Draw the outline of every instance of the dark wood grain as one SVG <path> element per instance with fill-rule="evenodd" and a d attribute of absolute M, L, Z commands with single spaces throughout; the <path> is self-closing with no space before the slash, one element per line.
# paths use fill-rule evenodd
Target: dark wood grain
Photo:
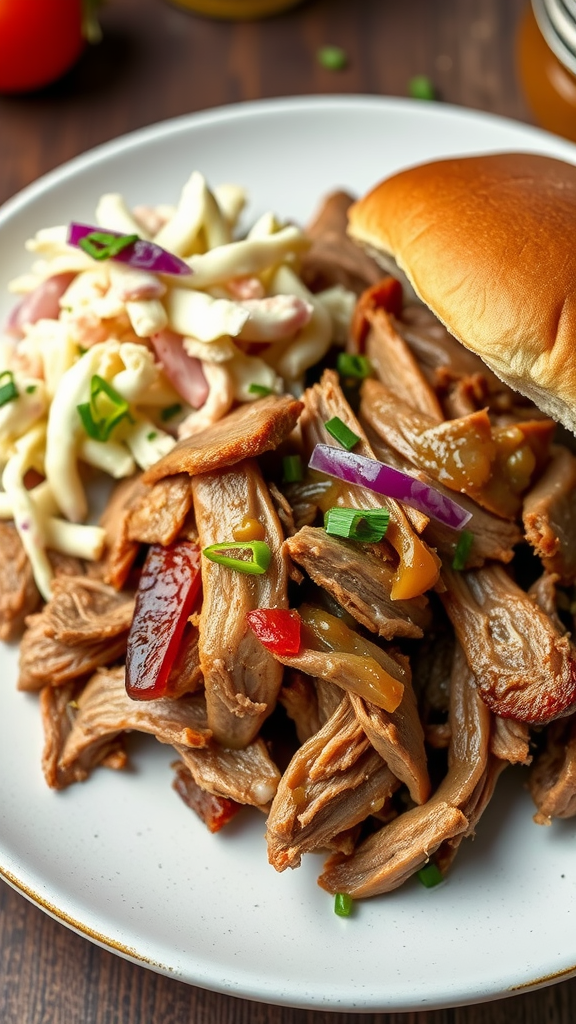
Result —
<path fill-rule="evenodd" d="M 78 65 L 59 84 L 27 97 L 0 98 L 0 202 L 49 169 L 95 145 L 130 130 L 181 114 L 240 100 L 296 94 L 359 93 L 406 95 L 409 78 L 424 73 L 434 81 L 441 100 L 529 121 L 529 115 L 515 78 L 513 39 L 525 0 L 310 0 L 285 15 L 255 23 L 218 22 L 190 15 L 160 0 L 110 0 L 102 12 L 103 42 L 85 53 Z M 576 981 L 480 1006 L 406 1014 L 338 1014 L 302 1011 L 251 1003 L 189 987 L 130 963 L 74 934 L 0 882 L 0 1023 L 8 1024 L 361 1024 L 571 1024 L 576 1018 Z M 317 47 L 327 43 L 341 44 L 350 56 L 347 69 L 337 73 L 322 69 L 316 59 Z"/>

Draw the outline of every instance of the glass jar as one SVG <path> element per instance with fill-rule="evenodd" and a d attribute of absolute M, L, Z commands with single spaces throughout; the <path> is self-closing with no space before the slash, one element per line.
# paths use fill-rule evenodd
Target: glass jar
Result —
<path fill-rule="evenodd" d="M 517 60 L 519 77 L 528 103 L 535 117 L 544 128 L 576 142 L 576 0 L 532 0 L 520 24 L 517 39 Z"/>
<path fill-rule="evenodd" d="M 278 13 L 291 7 L 295 7 L 302 0 L 169 0 L 175 5 L 197 13 L 216 18 L 232 20 L 245 20 L 256 19 Z"/>

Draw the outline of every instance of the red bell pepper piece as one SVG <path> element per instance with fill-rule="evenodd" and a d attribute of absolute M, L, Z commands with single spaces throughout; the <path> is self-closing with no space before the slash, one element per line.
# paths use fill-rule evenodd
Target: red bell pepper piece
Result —
<path fill-rule="evenodd" d="M 131 699 L 150 700 L 165 696 L 170 672 L 180 644 L 186 623 L 195 606 L 201 587 L 201 553 L 197 544 L 183 540 L 165 547 L 158 544 L 151 545 L 143 567 L 136 598 L 135 611 L 128 639 L 126 667 L 126 690 Z"/>
<path fill-rule="evenodd" d="M 281 656 L 291 656 L 299 654 L 300 644 L 301 618 L 295 610 L 281 609 L 258 609 L 248 612 L 246 617 L 250 627 L 262 645 L 272 653 Z"/>

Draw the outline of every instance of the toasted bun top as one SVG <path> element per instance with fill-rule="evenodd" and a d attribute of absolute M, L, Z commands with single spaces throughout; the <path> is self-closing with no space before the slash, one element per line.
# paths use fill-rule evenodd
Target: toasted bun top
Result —
<path fill-rule="evenodd" d="M 534 401 L 543 411 L 576 433 L 576 166 L 541 155 L 512 153 L 450 159 L 419 165 L 388 178 L 352 206 L 349 215 L 349 232 L 358 242 L 392 255 L 419 295 L 455 337 L 479 356 L 502 380 Z"/>

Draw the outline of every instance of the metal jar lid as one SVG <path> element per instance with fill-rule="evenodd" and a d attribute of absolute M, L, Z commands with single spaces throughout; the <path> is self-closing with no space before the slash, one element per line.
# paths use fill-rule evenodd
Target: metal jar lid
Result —
<path fill-rule="evenodd" d="M 532 0 L 533 11 L 539 28 L 547 44 L 558 59 L 572 74 L 576 75 L 576 0 Z"/>

